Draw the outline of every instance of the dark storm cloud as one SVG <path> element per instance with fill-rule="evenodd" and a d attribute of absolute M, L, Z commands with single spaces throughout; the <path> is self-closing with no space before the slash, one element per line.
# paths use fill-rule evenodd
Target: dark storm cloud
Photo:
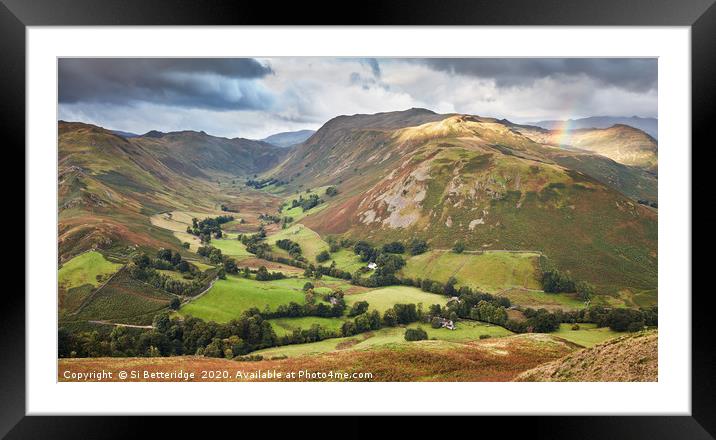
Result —
<path fill-rule="evenodd" d="M 463 59 L 435 58 L 433 59 L 413 59 L 409 61 L 426 64 L 433 69 L 446 72 L 495 80 L 496 84 L 500 87 L 531 85 L 537 80 L 545 78 L 557 78 L 586 76 L 603 85 L 612 86 L 637 92 L 642 92 L 655 89 L 657 84 L 657 60 L 653 58 L 632 59 L 614 58 L 568 58 L 478 59 Z"/>
<path fill-rule="evenodd" d="M 254 81 L 272 73 L 270 68 L 253 59 L 211 59 L 207 58 L 181 59 L 164 58 L 146 59 L 114 58 L 98 58 L 92 59 L 64 58 L 58 61 L 59 103 L 90 103 L 129 104 L 142 102 L 192 108 L 202 108 L 220 110 L 267 109 L 272 100 L 272 94 Z"/>
<path fill-rule="evenodd" d="M 365 61 L 371 68 L 373 75 L 376 79 L 380 79 L 381 75 L 381 69 L 378 61 L 374 58 L 370 58 L 365 60 Z"/>

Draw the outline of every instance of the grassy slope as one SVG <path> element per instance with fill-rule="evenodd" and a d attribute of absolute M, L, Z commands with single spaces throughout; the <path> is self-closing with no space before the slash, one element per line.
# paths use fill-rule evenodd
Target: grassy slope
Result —
<path fill-rule="evenodd" d="M 335 338 L 311 343 L 291 345 L 266 349 L 254 352 L 268 358 L 276 356 L 299 356 L 326 353 L 334 351 L 374 349 L 385 346 L 396 346 L 412 344 L 404 339 L 405 329 L 421 327 L 427 332 L 429 338 L 440 341 L 461 343 L 479 340 L 481 335 L 487 335 L 491 337 L 502 337 L 511 335 L 511 332 L 501 327 L 473 321 L 460 321 L 456 330 L 440 329 L 434 329 L 428 324 L 413 323 L 405 327 L 386 328 L 349 337 Z"/>
<path fill-rule="evenodd" d="M 413 278 L 428 278 L 445 283 L 451 276 L 456 277 L 459 285 L 468 285 L 483 291 L 494 292 L 513 287 L 521 287 L 531 289 L 540 289 L 539 277 L 538 254 L 529 253 L 488 252 L 481 254 L 466 253 L 458 254 L 448 251 L 431 251 L 424 254 L 409 258 L 405 267 L 402 272 L 405 276 Z"/>
<path fill-rule="evenodd" d="M 558 331 L 551 334 L 564 338 L 569 341 L 585 347 L 590 347 L 606 340 L 623 335 L 625 334 L 613 331 L 608 328 L 597 328 L 595 324 L 579 323 L 579 330 L 572 330 L 572 324 L 562 323 Z"/>
<path fill-rule="evenodd" d="M 294 302 L 301 304 L 305 303 L 304 293 L 299 288 L 289 287 L 285 285 L 277 285 L 274 281 L 260 282 L 229 275 L 226 280 L 218 280 L 208 292 L 199 298 L 182 306 L 178 312 L 182 315 L 189 315 L 209 321 L 222 322 L 227 322 L 240 316 L 242 312 L 252 307 L 258 307 L 262 311 L 267 304 L 273 310 L 279 305 Z"/>
<path fill-rule="evenodd" d="M 293 302 L 300 304 L 305 304 L 305 297 L 302 287 L 309 280 L 319 287 L 346 288 L 350 286 L 344 282 L 327 277 L 319 282 L 301 278 L 290 278 L 279 280 L 261 282 L 234 276 L 227 276 L 227 280 L 218 280 L 210 290 L 199 298 L 185 304 L 180 308 L 179 313 L 184 316 L 189 315 L 209 321 L 226 322 L 239 317 L 244 311 L 254 307 L 263 310 L 267 304 L 271 310 L 282 304 Z"/>
<path fill-rule="evenodd" d="M 58 272 L 58 279 L 60 286 L 69 289 L 87 284 L 97 287 L 101 281 L 117 271 L 123 265 L 107 261 L 102 254 L 96 251 L 90 251 L 77 256 L 68 261 L 62 265 Z"/>
<path fill-rule="evenodd" d="M 122 265 L 106 260 L 100 252 L 90 251 L 77 256 L 66 262 L 58 271 L 58 292 L 59 310 L 61 315 L 74 312 L 99 285 L 120 269 Z"/>
<path fill-rule="evenodd" d="M 301 247 L 303 255 L 312 263 L 316 262 L 315 258 L 322 250 L 328 250 L 328 244 L 315 232 L 301 224 L 296 224 L 288 228 L 280 230 L 276 233 L 267 237 L 266 242 L 272 246 L 274 252 L 278 254 L 287 255 L 287 253 L 275 245 L 276 241 L 283 239 L 289 239 L 298 243 Z"/>
<path fill-rule="evenodd" d="M 275 332 L 279 337 L 290 333 L 296 329 L 308 329 L 312 327 L 312 325 L 317 324 L 326 329 L 334 331 L 339 331 L 345 320 L 340 318 L 307 317 L 306 317 L 301 317 L 297 318 L 282 318 L 269 320 Z"/>
<path fill-rule="evenodd" d="M 367 263 L 362 262 L 359 257 L 350 249 L 339 249 L 337 252 L 331 253 L 331 260 L 323 265 L 330 265 L 332 261 L 335 261 L 337 267 L 348 272 L 353 273 L 357 270 L 367 265 Z"/>
<path fill-rule="evenodd" d="M 345 295 L 346 302 L 349 307 L 356 302 L 361 301 L 368 301 L 370 310 L 377 310 L 382 313 L 397 303 L 410 304 L 417 304 L 422 303 L 425 311 L 431 304 L 446 304 L 448 298 L 444 296 L 425 292 L 415 287 L 403 286 L 389 286 L 357 294 Z"/>

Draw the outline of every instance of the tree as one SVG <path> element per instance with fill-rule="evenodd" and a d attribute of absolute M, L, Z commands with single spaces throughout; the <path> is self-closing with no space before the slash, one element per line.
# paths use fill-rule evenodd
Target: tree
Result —
<path fill-rule="evenodd" d="M 427 332 L 420 327 L 414 329 L 407 329 L 405 333 L 404 337 L 406 341 L 416 341 L 429 339 L 428 338 Z"/>
<path fill-rule="evenodd" d="M 360 315 L 367 311 L 369 304 L 367 301 L 359 301 L 355 303 L 354 303 L 349 311 L 348 316 L 352 317 L 355 316 Z"/>
<path fill-rule="evenodd" d="M 173 310 L 178 310 L 180 306 L 180 301 L 177 297 L 173 297 L 171 301 L 170 302 L 170 308 Z"/>
<path fill-rule="evenodd" d="M 453 252 L 460 254 L 461 253 L 465 250 L 465 246 L 463 242 L 462 241 L 458 241 L 454 244 L 453 248 Z"/>
<path fill-rule="evenodd" d="M 418 255 L 423 253 L 428 250 L 428 246 L 425 240 L 419 239 L 412 239 L 409 244 L 409 251 L 411 255 Z"/>
<path fill-rule="evenodd" d="M 259 281 L 266 281 L 270 279 L 270 276 L 268 271 L 266 267 L 264 266 L 260 266 L 257 272 L 256 276 L 256 280 Z"/>
<path fill-rule="evenodd" d="M 383 244 L 382 251 L 385 253 L 403 254 L 405 251 L 405 247 L 402 243 L 395 241 L 394 242 L 388 243 L 384 245 Z"/>
<path fill-rule="evenodd" d="M 325 192 L 327 196 L 333 197 L 337 195 L 338 193 L 338 191 L 336 187 L 334 186 L 329 186 L 326 190 Z"/>
<path fill-rule="evenodd" d="M 384 312 L 384 314 L 382 320 L 383 321 L 383 325 L 387 327 L 394 327 L 398 324 L 397 315 L 394 309 L 389 309 Z"/>
<path fill-rule="evenodd" d="M 330 259 L 330 255 L 328 251 L 326 250 L 321 251 L 316 257 L 317 262 L 322 263 L 327 261 Z"/>

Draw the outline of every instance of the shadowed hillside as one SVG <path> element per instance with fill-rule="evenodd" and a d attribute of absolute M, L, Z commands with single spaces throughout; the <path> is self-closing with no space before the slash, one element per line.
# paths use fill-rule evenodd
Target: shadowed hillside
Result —
<path fill-rule="evenodd" d="M 59 241 L 60 261 L 88 249 L 135 245 L 154 249 L 165 246 L 177 247 L 180 243 L 167 231 L 151 227 L 148 217 L 155 213 L 177 209 L 213 209 L 218 200 L 227 199 L 210 180 L 217 176 L 242 176 L 261 172 L 277 164 L 286 151 L 262 142 L 239 139 L 218 138 L 195 132 L 160 133 L 154 132 L 128 139 L 103 128 L 87 124 L 59 121 L 58 176 Z"/>

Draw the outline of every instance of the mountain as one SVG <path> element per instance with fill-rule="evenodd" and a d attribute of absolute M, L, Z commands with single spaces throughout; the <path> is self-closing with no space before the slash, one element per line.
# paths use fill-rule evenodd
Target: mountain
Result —
<path fill-rule="evenodd" d="M 315 130 L 298 130 L 300 131 L 285 132 L 274 134 L 263 139 L 261 141 L 280 147 L 289 147 L 303 142 L 315 133 Z"/>
<path fill-rule="evenodd" d="M 519 132 L 536 141 L 544 144 L 577 149 L 594 153 L 607 157 L 621 164 L 636 167 L 655 173 L 658 169 L 658 146 L 656 140 L 645 132 L 627 125 L 618 124 L 604 129 L 579 129 L 566 131 L 560 130 L 547 130 L 534 127 L 521 125 L 515 127 Z"/>
<path fill-rule="evenodd" d="M 658 332 L 655 330 L 631 334 L 607 341 L 590 348 L 574 352 L 561 359 L 538 366 L 519 375 L 516 380 L 533 382 L 538 381 L 603 382 L 656 382 L 658 378 Z"/>
<path fill-rule="evenodd" d="M 376 243 L 417 238 L 426 239 L 433 249 L 450 249 L 458 239 L 473 250 L 535 250 L 541 252 L 560 268 L 597 285 L 600 291 L 615 294 L 621 289 L 647 290 L 656 289 L 657 259 L 657 213 L 638 204 L 620 191 L 585 172 L 559 163 L 557 149 L 523 134 L 520 126 L 492 118 L 456 114 L 440 115 L 425 109 L 412 109 L 408 111 L 337 117 L 328 122 L 308 140 L 294 149 L 282 164 L 265 175 L 288 181 L 287 191 L 335 184 L 340 192 L 326 208 L 303 219 L 302 223 L 322 235 L 335 234 Z M 591 160 L 584 152 L 564 152 L 570 160 Z"/>
<path fill-rule="evenodd" d="M 558 120 L 549 120 L 534 122 L 529 122 L 525 125 L 533 125 L 549 130 L 566 128 L 570 130 L 585 128 L 607 128 L 618 124 L 627 125 L 641 130 L 658 140 L 658 119 L 654 118 L 643 118 L 635 116 L 628 117 L 595 116 L 580 119 Z"/>
<path fill-rule="evenodd" d="M 131 244 L 154 249 L 179 245 L 170 232 L 151 227 L 149 215 L 175 209 L 210 209 L 215 207 L 216 202 L 227 198 L 214 181 L 219 177 L 234 177 L 251 175 L 265 171 L 279 163 L 285 155 L 286 150 L 261 142 L 244 139 L 217 138 L 200 132 L 149 133 L 141 136 L 127 138 L 100 127 L 82 123 L 59 121 L 58 181 L 59 247 L 61 260 L 92 248 L 109 248 Z"/>

